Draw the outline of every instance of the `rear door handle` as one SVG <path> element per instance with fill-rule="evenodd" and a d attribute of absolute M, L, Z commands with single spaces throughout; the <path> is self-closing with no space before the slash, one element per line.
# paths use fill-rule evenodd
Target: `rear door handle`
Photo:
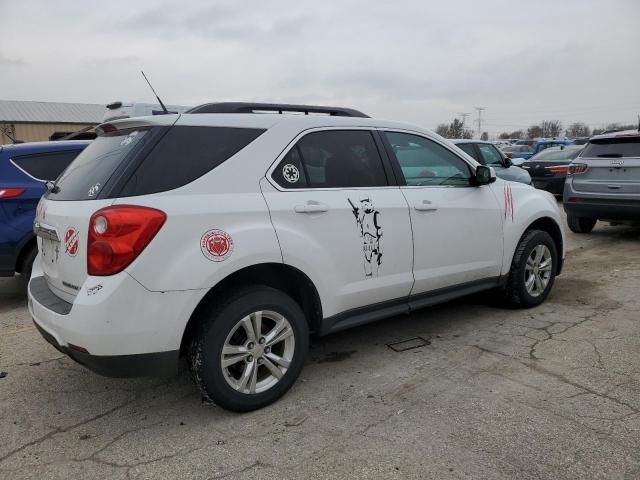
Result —
<path fill-rule="evenodd" d="M 438 209 L 428 200 L 422 200 L 422 202 L 415 205 L 414 208 L 418 211 L 424 211 L 426 212 L 431 211 L 435 211 Z"/>
<path fill-rule="evenodd" d="M 330 209 L 328 206 L 319 202 L 310 201 L 302 205 L 296 205 L 293 210 L 297 213 L 317 213 L 326 212 Z"/>

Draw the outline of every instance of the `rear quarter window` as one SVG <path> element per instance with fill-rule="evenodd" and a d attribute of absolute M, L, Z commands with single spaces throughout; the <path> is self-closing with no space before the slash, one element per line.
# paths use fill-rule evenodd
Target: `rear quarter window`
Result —
<path fill-rule="evenodd" d="M 224 127 L 184 126 L 173 126 L 158 142 L 130 178 L 118 196 L 128 196 L 150 194 L 174 189 L 186 185 L 217 167 L 252 142 L 266 130 L 262 129 Z"/>

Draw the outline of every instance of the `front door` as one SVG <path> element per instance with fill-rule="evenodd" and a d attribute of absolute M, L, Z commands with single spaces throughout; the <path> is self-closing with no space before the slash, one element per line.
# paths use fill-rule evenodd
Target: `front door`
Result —
<path fill-rule="evenodd" d="M 413 282 L 412 269 L 412 238 L 408 206 L 398 186 L 391 186 L 372 132 L 364 129 L 348 130 L 329 129 L 308 133 L 300 138 L 278 162 L 262 183 L 262 188 L 281 247 L 284 262 L 308 274 L 318 289 L 323 300 L 323 314 L 325 318 L 357 308 L 391 300 L 402 300 L 408 296 Z"/>
<path fill-rule="evenodd" d="M 407 132 L 384 131 L 385 136 L 393 156 L 406 183 L 401 189 L 409 204 L 414 240 L 414 270 L 415 284 L 411 294 L 418 294 L 452 286 L 463 286 L 472 282 L 499 277 L 502 266 L 503 236 L 501 209 L 490 185 L 472 186 L 473 167 L 446 146 L 424 136 Z"/>

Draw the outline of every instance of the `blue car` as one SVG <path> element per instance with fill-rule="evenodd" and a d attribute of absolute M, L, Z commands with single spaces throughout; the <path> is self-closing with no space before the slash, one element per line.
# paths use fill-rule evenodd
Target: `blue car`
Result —
<path fill-rule="evenodd" d="M 37 253 L 37 245 L 33 230 L 33 224 L 36 207 L 40 198 L 47 191 L 46 182 L 55 180 L 79 153 L 88 145 L 91 141 L 53 141 L 51 142 L 39 142 L 10 145 L 0 145 L 0 276 L 13 276 L 16 272 L 22 274 L 27 283 L 30 276 L 33 262 Z"/>

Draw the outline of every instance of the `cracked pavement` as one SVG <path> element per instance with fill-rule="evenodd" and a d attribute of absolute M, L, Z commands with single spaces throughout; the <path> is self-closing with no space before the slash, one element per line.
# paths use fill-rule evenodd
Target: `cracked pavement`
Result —
<path fill-rule="evenodd" d="M 640 478 L 640 233 L 640 229 L 599 223 L 592 234 L 578 236 L 568 232 L 568 252 L 565 269 L 546 304 L 531 310 L 507 310 L 494 307 L 479 295 L 312 341 L 307 365 L 295 387 L 274 406 L 247 414 L 234 414 L 202 402 L 185 371 L 170 379 L 106 379 L 83 369 L 48 345 L 32 326 L 18 279 L 0 280 L 0 372 L 8 372 L 0 381 L 0 479 L 56 478 L 164 479 L 325 478 L 541 479 Z M 386 344 L 418 336 L 431 339 L 430 345 L 394 353 Z"/>

